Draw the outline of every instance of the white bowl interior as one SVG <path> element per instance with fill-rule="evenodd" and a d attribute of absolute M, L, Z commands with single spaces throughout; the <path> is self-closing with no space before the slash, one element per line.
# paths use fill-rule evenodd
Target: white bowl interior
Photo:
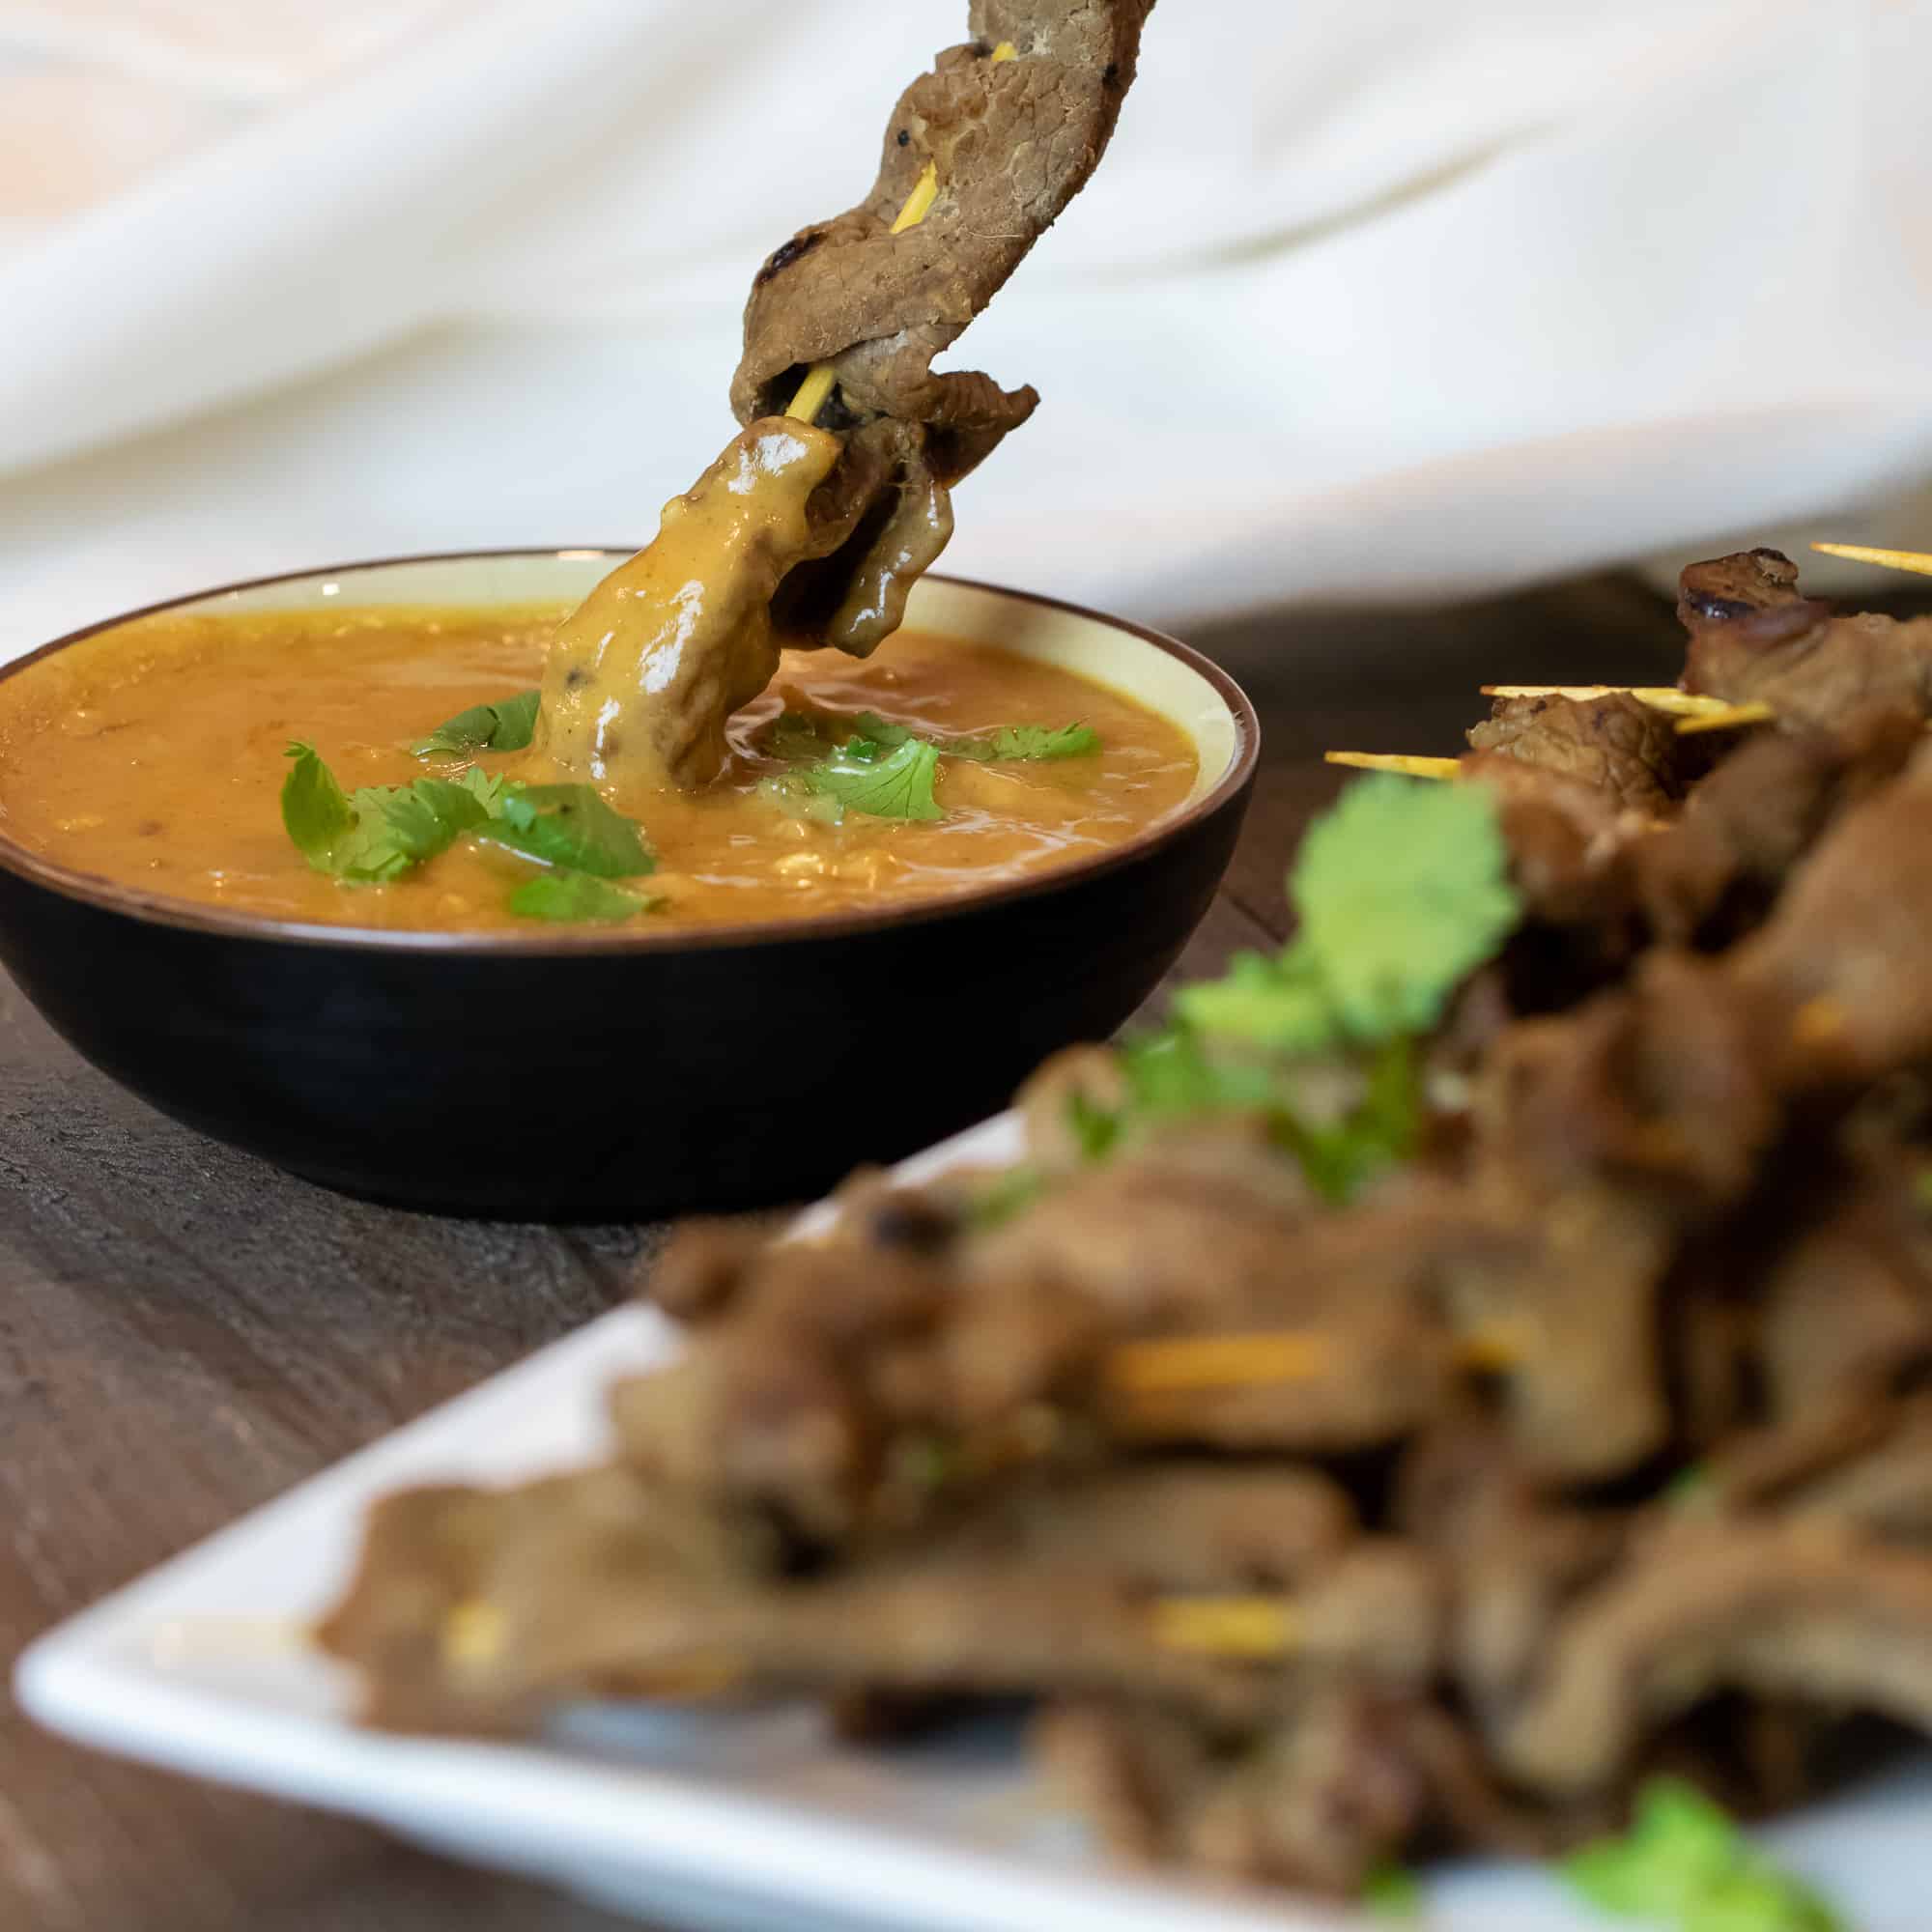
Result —
<path fill-rule="evenodd" d="M 1215 688 L 1195 669 L 1111 620 L 1063 610 L 996 588 L 927 578 L 914 587 L 906 622 L 920 629 L 1006 648 L 1074 672 L 1141 702 L 1179 727 L 1193 741 L 1199 768 L 1187 804 L 1209 792 L 1233 764 L 1239 747 L 1235 717 Z M 574 602 L 585 594 L 624 554 L 599 550 L 569 551 L 386 562 L 287 579 L 211 595 L 175 608 L 186 612 L 213 613 L 384 606 L 492 607 Z"/>

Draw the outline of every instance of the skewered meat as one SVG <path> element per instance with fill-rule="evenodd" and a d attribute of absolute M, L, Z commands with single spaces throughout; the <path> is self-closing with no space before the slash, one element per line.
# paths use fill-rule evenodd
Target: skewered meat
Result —
<path fill-rule="evenodd" d="M 863 423 L 881 416 L 928 426 L 934 470 L 946 483 L 957 480 L 1033 412 L 1038 397 L 1029 386 L 1009 391 L 977 371 L 935 374 L 929 365 L 983 309 L 1091 174 L 1103 153 L 1134 73 L 1140 35 L 1153 0 L 973 0 L 969 43 L 950 49 L 902 95 L 888 125 L 877 180 L 867 199 L 845 213 L 803 230 L 777 249 L 758 271 L 745 313 L 743 358 L 732 384 L 731 404 L 742 423 L 785 408 L 809 365 L 830 363 L 846 420 Z M 894 234 L 895 221 L 928 169 L 937 194 L 917 227 Z M 993 58 L 1008 43 L 1015 58 Z"/>
<path fill-rule="evenodd" d="M 1796 589 L 1797 567 L 1777 552 L 1756 551 L 1687 567 L 1678 609 L 1691 634 L 1684 688 L 1737 702 L 1764 701 L 1782 724 L 1827 728 L 1871 707 L 1914 710 L 1922 720 L 1932 697 L 1932 619 L 1897 620 L 1872 612 L 1838 618 L 1823 601 L 1802 597 Z"/>
<path fill-rule="evenodd" d="M 1646 1731 L 1726 1686 L 1878 1712 L 1932 1729 L 1932 1562 L 1803 1522 L 1702 1521 L 1687 1516 L 1671 1523 L 1556 1623 L 1535 1682 L 1519 1704 L 1491 1728 L 1490 1744 L 1506 1774 L 1551 1795 L 1579 1794 L 1609 1787 L 1628 1767 Z"/>
<path fill-rule="evenodd" d="M 1669 718 L 1624 693 L 1587 699 L 1551 696 L 1497 697 L 1490 720 L 1471 727 L 1466 736 L 1473 750 L 1506 756 L 1577 781 L 1612 800 L 1619 808 L 1662 815 L 1682 793 L 1680 742 Z"/>
<path fill-rule="evenodd" d="M 1770 922 L 1737 951 L 1736 977 L 1742 986 L 1771 990 L 1807 1016 L 1797 1043 L 1809 1046 L 1820 1078 L 1872 1079 L 1932 1054 L 1932 979 L 1922 968 L 1932 950 L 1932 747 L 1918 751 L 1901 778 L 1843 814 L 1798 865 Z"/>
<path fill-rule="evenodd" d="M 929 366 L 992 298 L 1098 163 L 1131 78 L 1150 0 L 973 0 L 971 43 L 949 50 L 898 101 L 872 194 L 858 207 L 783 243 L 758 270 L 745 314 L 745 351 L 731 392 L 742 434 L 689 492 L 667 504 L 657 540 L 606 580 L 556 632 L 546 667 L 532 768 L 611 786 L 626 797 L 708 783 L 724 766 L 727 719 L 769 684 L 783 645 L 831 645 L 864 657 L 900 625 L 911 587 L 943 552 L 953 526 L 949 490 L 1036 407 L 1034 389 L 1003 390 L 983 373 L 934 373 Z M 810 364 L 836 378 L 836 396 L 787 417 Z"/>
<path fill-rule="evenodd" d="M 1034 1698 L 1038 1750 L 1115 1844 L 1136 1857 L 1346 1892 L 1379 1860 L 1466 1844 L 1543 1853 L 1605 1826 L 1652 1766 L 1683 1771 L 1746 1806 L 1790 1800 L 1827 1771 L 1833 1725 L 1847 1708 L 1932 1731 L 1932 772 L 1913 630 L 1828 616 L 1775 553 L 1747 553 L 1685 574 L 1692 670 L 1736 695 L 1776 690 L 1777 730 L 1710 737 L 1691 760 L 1656 715 L 1619 699 L 1506 702 L 1461 768 L 1492 802 L 1490 881 L 1521 917 L 1395 1047 L 1332 1009 L 1307 937 L 1223 985 L 1152 1103 L 1148 1048 L 1078 1048 L 1047 1065 L 1022 1098 L 1027 1163 L 909 1190 L 857 1177 L 822 1237 L 771 1244 L 717 1224 L 687 1231 L 662 1264 L 660 1294 L 692 1327 L 682 1359 L 612 1391 L 613 1463 L 501 1495 L 435 1490 L 385 1503 L 325 1641 L 364 1670 L 379 1721 L 461 1728 L 524 1721 L 566 1695 L 809 1692 L 869 1719 L 912 1723 L 960 1698 Z M 1307 1151 L 1378 1122 L 1396 1155 L 1323 1167 Z M 1435 946 L 1434 909 L 1396 934 Z"/>

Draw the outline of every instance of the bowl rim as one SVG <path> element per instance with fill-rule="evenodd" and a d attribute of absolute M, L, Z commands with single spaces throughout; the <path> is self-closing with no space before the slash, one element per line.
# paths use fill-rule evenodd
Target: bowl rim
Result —
<path fill-rule="evenodd" d="M 1025 877 L 890 907 L 686 928 L 453 932 L 378 928 L 292 921 L 180 900 L 46 860 L 0 830 L 0 869 L 71 899 L 135 920 L 227 938 L 385 953 L 426 953 L 516 959 L 543 956 L 686 953 L 854 937 L 968 915 L 1060 891 L 1140 862 L 1215 814 L 1247 788 L 1259 767 L 1260 723 L 1248 695 L 1221 666 L 1163 631 L 1071 601 L 973 578 L 932 571 L 927 579 L 1098 622 L 1179 661 L 1204 678 L 1232 716 L 1236 743 L 1227 769 L 1208 790 L 1168 817 L 1106 851 Z M 0 683 L 91 636 L 224 595 L 313 579 L 410 565 L 529 558 L 556 561 L 635 554 L 635 545 L 556 545 L 416 553 L 308 567 L 217 584 L 120 612 L 57 637 L 0 668 Z"/>

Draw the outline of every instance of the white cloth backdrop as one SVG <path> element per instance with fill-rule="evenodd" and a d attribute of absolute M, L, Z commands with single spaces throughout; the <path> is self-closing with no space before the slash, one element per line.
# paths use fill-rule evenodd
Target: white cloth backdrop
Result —
<path fill-rule="evenodd" d="M 1037 417 L 964 491 L 950 566 L 1176 621 L 1282 602 L 1470 591 L 1823 518 L 1833 533 L 1911 534 L 1907 493 L 1932 475 L 1932 0 L 1161 0 L 1111 157 L 956 355 L 1044 392 Z M 379 554 L 531 542 L 637 541 L 723 442 L 740 298 L 764 250 L 862 191 L 896 88 L 964 28 L 960 0 L 0 0 L 0 656 L 115 609 L 230 578 Z"/>

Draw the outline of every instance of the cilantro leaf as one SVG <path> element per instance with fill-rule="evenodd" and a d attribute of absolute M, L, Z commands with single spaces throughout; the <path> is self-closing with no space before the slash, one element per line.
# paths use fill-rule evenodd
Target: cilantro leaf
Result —
<path fill-rule="evenodd" d="M 1415 1874 L 1398 1863 L 1385 1861 L 1373 1866 L 1361 1886 L 1360 1902 L 1368 1913 L 1383 1919 L 1399 1921 L 1414 1920 L 1421 1916 L 1425 1902 L 1423 1887 Z"/>
<path fill-rule="evenodd" d="M 281 790 L 281 810 L 285 828 L 292 840 L 317 869 L 329 869 L 325 861 L 335 840 L 355 826 L 355 815 L 333 774 L 312 745 L 298 741 L 288 746 L 286 754 L 294 763 Z"/>
<path fill-rule="evenodd" d="M 855 737 L 832 755 L 803 772 L 812 789 L 835 798 L 843 807 L 871 816 L 929 821 L 945 817 L 933 795 L 939 755 L 932 746 L 910 736 L 890 751 L 869 740 Z"/>
<path fill-rule="evenodd" d="M 1136 1122 L 1181 1115 L 1235 1111 L 1260 1115 L 1271 1141 L 1294 1157 L 1317 1192 L 1333 1203 L 1350 1202 L 1378 1173 L 1413 1155 L 1428 1122 L 1418 1040 L 1435 1025 L 1463 977 L 1497 951 L 1520 916 L 1520 901 L 1507 877 L 1508 857 L 1491 795 L 1477 786 L 1424 785 L 1393 776 L 1359 781 L 1307 834 L 1289 885 L 1301 923 L 1296 938 L 1278 954 L 1240 953 L 1222 979 L 1179 991 L 1168 1027 L 1119 1049 L 1129 1100 L 1116 1114 L 1069 1122 L 1091 1157 L 1103 1157 Z M 1345 1112 L 1311 1119 L 1303 1103 L 1308 1065 L 1319 1060 L 1355 1076 L 1356 1094 Z"/>
<path fill-rule="evenodd" d="M 849 719 L 850 735 L 840 747 L 831 733 L 838 724 L 788 710 L 773 723 L 765 747 L 774 755 L 796 764 L 816 763 L 850 755 L 876 760 L 880 753 L 896 752 L 909 745 L 929 746 L 937 754 L 975 762 L 1049 761 L 1091 754 L 1099 749 L 1101 739 L 1092 727 L 1077 723 L 1059 727 L 1033 725 L 1005 726 L 984 734 L 923 739 L 910 727 L 867 711 Z"/>
<path fill-rule="evenodd" d="M 313 747 L 298 742 L 288 749 L 294 766 L 284 783 L 281 802 L 285 829 L 313 868 L 359 884 L 387 883 L 448 847 L 461 833 L 487 822 L 489 809 L 469 785 L 436 779 L 420 779 L 406 786 L 364 787 L 347 795 Z"/>
<path fill-rule="evenodd" d="M 829 755 L 834 749 L 834 741 L 814 719 L 797 712 L 785 711 L 774 722 L 766 736 L 764 749 L 772 755 L 791 763 L 812 762 Z"/>
<path fill-rule="evenodd" d="M 412 748 L 414 756 L 469 756 L 483 751 L 506 752 L 524 749 L 531 742 L 542 695 L 534 688 L 496 702 L 475 705 L 443 722 Z"/>
<path fill-rule="evenodd" d="M 978 762 L 1054 761 L 1093 754 L 1100 749 L 1100 737 L 1093 727 L 1076 723 L 1058 727 L 1028 725 L 1001 727 L 990 733 L 938 741 L 943 753 Z"/>
<path fill-rule="evenodd" d="M 1432 1029 L 1464 976 L 1492 955 L 1520 917 L 1520 901 L 1508 877 L 1509 857 L 1492 797 L 1478 786 L 1424 783 L 1385 773 L 1356 782 L 1307 833 L 1290 878 L 1290 896 L 1300 919 L 1298 946 L 1312 953 L 1344 1031 L 1364 1041 Z"/>
<path fill-rule="evenodd" d="M 591 785 L 504 785 L 495 810 L 477 835 L 484 840 L 544 864 L 607 879 L 646 875 L 655 868 L 656 859 L 638 823 L 616 812 Z"/>
<path fill-rule="evenodd" d="M 792 818 L 835 825 L 842 823 L 845 808 L 836 796 L 816 790 L 808 777 L 800 773 L 768 776 L 760 780 L 755 788 L 755 795 Z"/>
<path fill-rule="evenodd" d="M 664 903 L 662 896 L 635 894 L 620 889 L 587 873 L 557 868 L 538 873 L 512 892 L 507 904 L 516 916 L 558 923 L 617 923 L 653 909 Z"/>
<path fill-rule="evenodd" d="M 987 733 L 926 740 L 942 754 L 977 762 L 1047 761 L 1091 754 L 1100 748 L 1099 734 L 1090 726 L 1077 723 L 1055 728 L 1041 725 L 1004 726 Z M 870 742 L 893 749 L 916 736 L 909 727 L 892 723 L 872 712 L 863 712 L 852 721 L 855 731 Z"/>
<path fill-rule="evenodd" d="M 1630 1833 L 1587 1847 L 1565 1861 L 1562 1870 L 1573 1889 L 1605 1913 L 1642 1918 L 1676 1932 L 1843 1932 L 1843 1922 L 1813 1889 L 1779 1870 L 1755 1851 L 1727 1814 L 1691 1786 L 1672 1778 L 1657 1778 L 1643 1787 Z"/>
<path fill-rule="evenodd" d="M 1275 957 L 1245 951 L 1234 956 L 1223 979 L 1183 987 L 1175 995 L 1174 1009 L 1183 1022 L 1207 1035 L 1221 1035 L 1280 1052 L 1312 1054 L 1325 1049 L 1337 1038 L 1337 1018 L 1317 961 L 1307 945 L 1293 945 Z"/>
<path fill-rule="evenodd" d="M 967 1208 L 967 1219 L 976 1232 L 985 1232 L 1005 1224 L 1032 1206 L 1045 1192 L 1045 1178 L 1032 1164 L 1018 1163 L 994 1174 L 973 1197 Z"/>

